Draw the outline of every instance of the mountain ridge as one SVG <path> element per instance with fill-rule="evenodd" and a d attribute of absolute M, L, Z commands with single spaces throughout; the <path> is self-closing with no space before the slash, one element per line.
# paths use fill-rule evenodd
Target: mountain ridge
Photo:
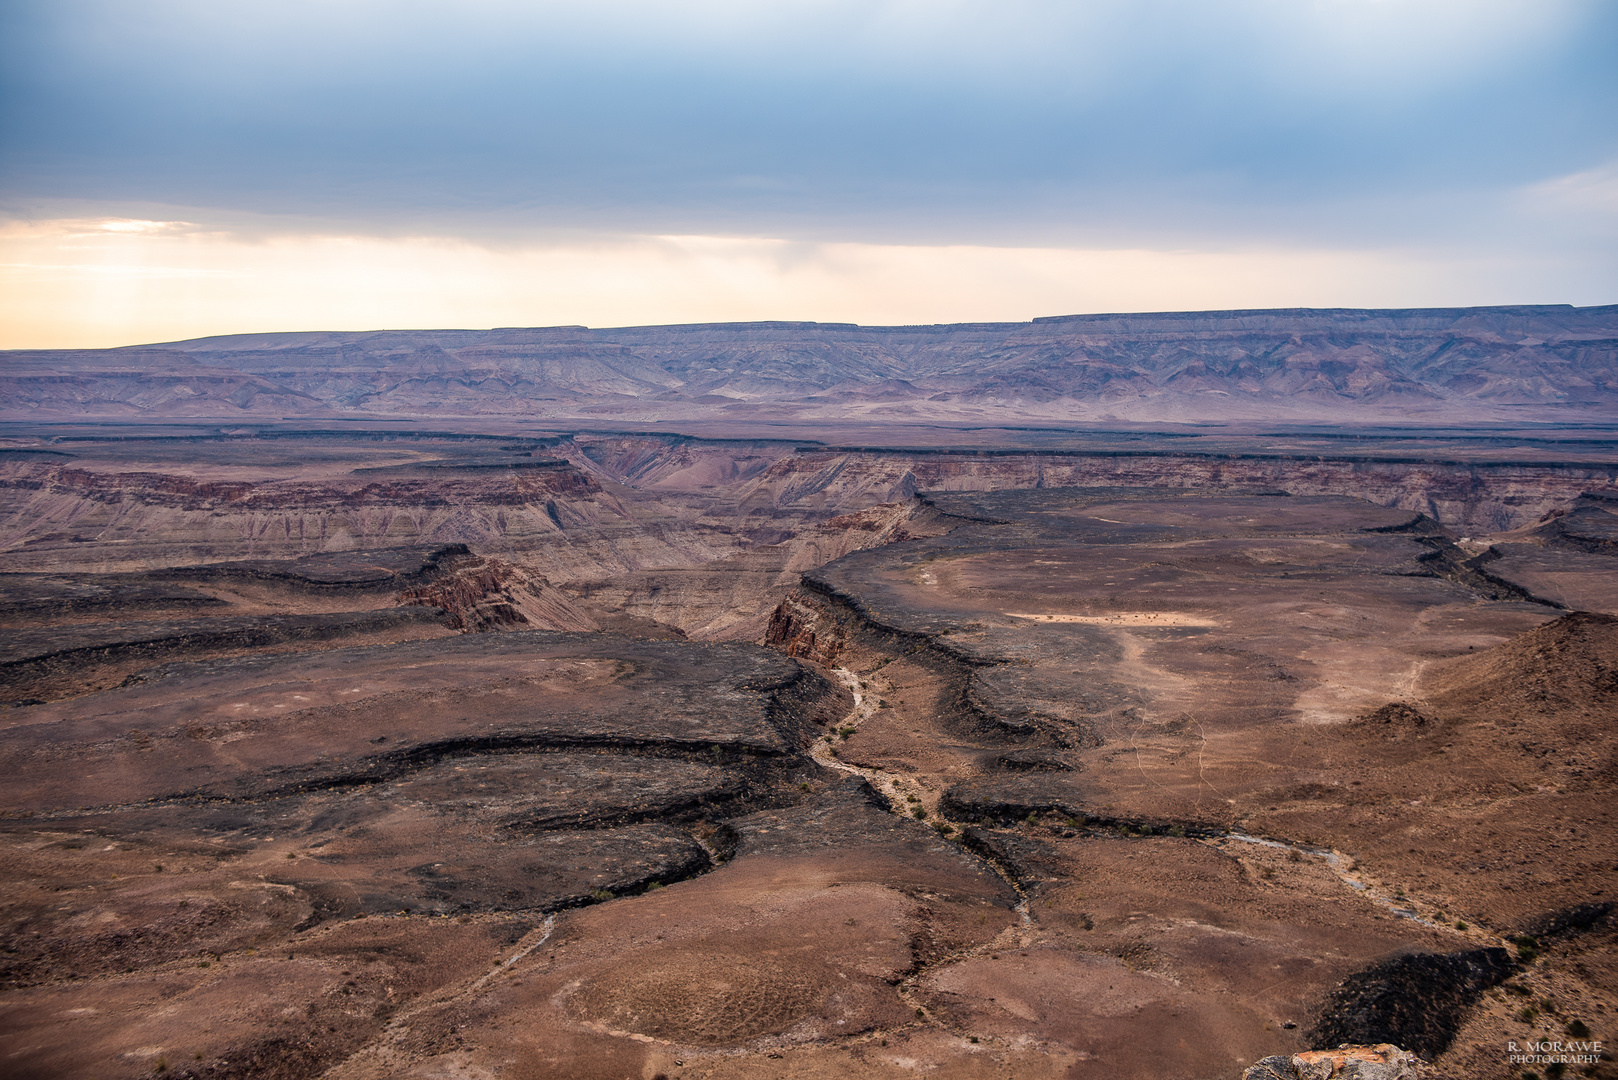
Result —
<path fill-rule="evenodd" d="M 864 327 L 855 324 L 775 321 L 592 329 L 573 326 L 471 330 L 320 331 L 235 335 L 98 350 L 19 350 L 0 354 L 0 417 L 12 420 L 46 417 L 223 416 L 334 417 L 530 416 L 672 421 L 706 418 L 979 422 L 1012 416 L 1079 422 L 1102 420 L 1314 419 L 1353 422 L 1487 422 L 1562 419 L 1570 414 L 1608 416 L 1618 409 L 1618 306 L 1540 305 L 1433 309 L 1275 309 L 1054 316 L 1023 322 Z"/>

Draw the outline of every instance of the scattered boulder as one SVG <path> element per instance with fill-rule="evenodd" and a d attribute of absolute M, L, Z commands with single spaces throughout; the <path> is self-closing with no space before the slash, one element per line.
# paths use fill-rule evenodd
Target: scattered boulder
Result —
<path fill-rule="evenodd" d="M 1423 734 L 1435 727 L 1437 722 L 1410 704 L 1402 701 L 1389 703 L 1352 721 L 1353 728 L 1363 733 L 1378 735 L 1384 738 L 1397 739 L 1407 735 L 1418 735 Z"/>
<path fill-rule="evenodd" d="M 1417 1080 L 1420 1074 L 1418 1056 L 1390 1043 L 1371 1046 L 1345 1044 L 1334 1050 L 1314 1050 L 1289 1056 L 1273 1055 L 1244 1070 L 1243 1080 Z"/>

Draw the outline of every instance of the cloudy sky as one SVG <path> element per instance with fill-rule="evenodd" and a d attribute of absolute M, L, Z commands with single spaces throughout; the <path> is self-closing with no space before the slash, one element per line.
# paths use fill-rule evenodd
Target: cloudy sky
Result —
<path fill-rule="evenodd" d="M 228 332 L 328 328 L 642 323 L 770 318 L 877 323 L 1014 319 L 1086 311 L 1248 307 L 1618 303 L 1618 5 L 1607 0 L 789 0 L 595 0 L 591 3 L 406 0 L 0 0 L 0 347 L 110 345 Z"/>

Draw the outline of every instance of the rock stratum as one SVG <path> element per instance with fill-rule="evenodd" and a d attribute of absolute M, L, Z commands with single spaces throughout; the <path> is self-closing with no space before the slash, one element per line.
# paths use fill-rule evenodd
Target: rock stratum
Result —
<path fill-rule="evenodd" d="M 883 327 L 808 323 L 749 323 L 594 329 L 580 327 L 243 335 L 110 350 L 7 352 L 0 374 L 0 419 L 273 418 L 610 417 L 618 421 L 863 421 L 921 423 L 1260 420 L 1450 423 L 1609 420 L 1618 406 L 1618 307 L 1527 306 L 1412 310 L 1283 310 L 1071 316 L 1013 323 Z"/>

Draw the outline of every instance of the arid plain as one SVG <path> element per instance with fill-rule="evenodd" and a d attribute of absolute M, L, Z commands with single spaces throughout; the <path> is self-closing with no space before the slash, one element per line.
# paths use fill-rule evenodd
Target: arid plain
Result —
<path fill-rule="evenodd" d="M 1265 1058 L 1347 1043 L 1400 1045 L 1433 1077 L 1518 1077 L 1509 1042 L 1612 1039 L 1617 1020 L 1618 440 L 1612 310 L 1490 309 L 1481 314 L 1388 313 L 1324 331 L 1296 312 L 1129 328 L 1129 343 L 1036 342 L 989 379 L 929 388 L 813 331 L 672 332 L 688 374 L 705 348 L 724 387 L 638 375 L 648 387 L 555 391 L 467 374 L 490 353 L 420 346 L 387 391 L 310 379 L 319 357 L 163 374 L 161 402 L 141 401 L 136 354 L 19 357 L 0 435 L 0 755 L 7 779 L 0 814 L 0 1058 L 8 1075 L 35 1077 L 1236 1077 Z M 1110 404 L 1089 386 L 1027 386 L 1027 366 L 1059 346 L 1124 371 Z M 985 349 L 991 329 L 940 328 L 951 350 Z M 1060 393 L 1112 414 L 1063 427 Z M 411 416 L 406 396 L 490 406 Z M 1230 393 L 1248 393 L 1253 416 L 1212 418 Z M 779 385 L 792 355 L 819 380 Z M 1022 400 L 1043 402 L 1039 427 L 1017 423 Z M 600 344 L 622 371 L 635 344 Z"/>

